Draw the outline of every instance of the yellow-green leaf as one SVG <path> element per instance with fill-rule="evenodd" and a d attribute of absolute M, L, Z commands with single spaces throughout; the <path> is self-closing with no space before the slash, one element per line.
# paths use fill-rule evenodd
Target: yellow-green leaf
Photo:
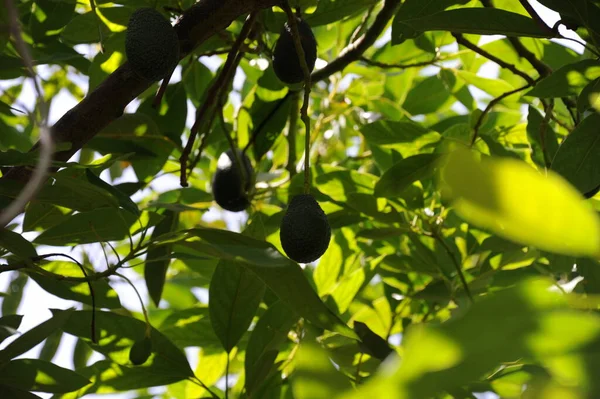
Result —
<path fill-rule="evenodd" d="M 475 225 L 486 228 L 503 237 L 521 243 L 534 246 L 547 251 L 564 254 L 600 257 L 600 221 L 598 216 L 589 205 L 584 202 L 580 193 L 560 176 L 552 172 L 545 176 L 523 162 L 512 159 L 489 158 L 478 161 L 472 152 L 456 151 L 450 155 L 447 163 L 442 172 L 442 179 L 457 211 L 462 218 Z"/>

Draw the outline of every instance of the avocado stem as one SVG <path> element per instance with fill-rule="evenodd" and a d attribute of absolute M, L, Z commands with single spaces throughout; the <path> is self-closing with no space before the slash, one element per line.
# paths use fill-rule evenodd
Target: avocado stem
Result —
<path fill-rule="evenodd" d="M 296 17 L 291 9 L 287 0 L 283 0 L 280 6 L 288 16 L 288 23 L 290 27 L 295 48 L 297 53 L 301 68 L 303 72 L 305 84 L 304 89 L 304 98 L 301 110 L 301 119 L 305 126 L 305 145 L 304 168 L 304 193 L 306 194 L 310 193 L 310 120 L 308 116 L 308 107 L 310 98 L 311 84 L 311 74 L 306 60 L 304 51 L 299 33 L 297 21 Z"/>

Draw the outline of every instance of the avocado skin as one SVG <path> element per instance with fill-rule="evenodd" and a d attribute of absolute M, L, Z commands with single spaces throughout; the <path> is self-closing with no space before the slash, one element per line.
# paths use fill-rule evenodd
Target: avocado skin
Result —
<path fill-rule="evenodd" d="M 129 355 L 129 359 L 133 365 L 141 365 L 145 363 L 151 355 L 152 351 L 152 345 L 150 337 L 145 337 L 141 340 L 137 341 L 136 340 L 130 349 Z"/>
<path fill-rule="evenodd" d="M 125 40 L 125 49 L 128 61 L 136 74 L 149 81 L 157 81 L 163 79 L 176 67 L 179 60 L 179 45 L 178 36 L 168 20 L 163 17 L 159 12 L 151 8 L 139 8 L 132 14 L 128 23 Z"/>
<path fill-rule="evenodd" d="M 274 49 L 272 58 L 274 71 L 277 77 L 283 82 L 287 84 L 296 84 L 304 81 L 304 76 L 296 50 L 293 39 L 291 28 L 286 21 Z M 313 71 L 317 57 L 317 43 L 314 35 L 309 25 L 301 19 L 297 18 L 299 32 L 303 49 L 305 53 L 305 59 L 310 73 Z"/>
<path fill-rule="evenodd" d="M 250 160 L 246 154 L 238 149 L 236 150 L 241 163 L 245 169 L 246 175 L 246 183 L 244 187 L 242 185 L 242 176 L 236 164 L 236 160 L 232 150 L 230 149 L 220 155 L 217 168 L 212 181 L 212 190 L 214 199 L 221 208 L 233 212 L 239 212 L 247 209 L 250 204 L 248 193 L 252 188 L 254 180 L 254 171 Z"/>
<path fill-rule="evenodd" d="M 310 263 L 316 260 L 322 256 L 328 248 L 331 237 L 331 229 L 327 217 L 313 196 L 309 194 L 303 194 L 293 197 L 282 220 L 280 228 L 280 237 L 282 246 L 286 254 L 293 260 L 299 263 Z"/>

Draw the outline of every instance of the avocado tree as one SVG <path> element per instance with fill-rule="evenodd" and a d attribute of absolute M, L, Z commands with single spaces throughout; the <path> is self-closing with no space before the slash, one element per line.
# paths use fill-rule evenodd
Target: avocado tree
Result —
<path fill-rule="evenodd" d="M 600 215 L 600 1 L 596 0 L 151 0 L 2 0 L 0 15 L 0 398 L 74 398 L 105 394 L 114 397 L 159 398 L 284 398 L 307 399 L 396 398 L 600 398 Z M 61 298 L 58 308 L 42 298 Z"/>

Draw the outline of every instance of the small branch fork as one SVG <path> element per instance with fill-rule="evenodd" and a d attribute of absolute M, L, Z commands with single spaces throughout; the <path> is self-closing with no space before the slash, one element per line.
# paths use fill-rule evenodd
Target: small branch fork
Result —
<path fill-rule="evenodd" d="M 4 4 L 8 12 L 10 33 L 14 40 L 16 49 L 21 57 L 29 75 L 33 81 L 34 88 L 38 99 L 40 118 L 38 122 L 40 133 L 40 155 L 38 163 L 31 177 L 23 189 L 15 199 L 4 209 L 0 213 L 0 228 L 5 227 L 12 219 L 23 211 L 26 205 L 36 194 L 46 179 L 51 165 L 54 149 L 54 145 L 50 130 L 47 125 L 48 107 L 45 101 L 43 92 L 34 69 L 32 57 L 22 37 L 17 10 L 13 0 L 4 0 Z"/>
<path fill-rule="evenodd" d="M 191 129 L 190 136 L 180 158 L 180 184 L 183 188 L 188 186 L 187 177 L 188 159 L 205 116 L 209 109 L 216 105 L 218 106 L 221 93 L 225 89 L 228 76 L 233 76 L 233 71 L 237 66 L 236 61 L 242 45 L 244 41 L 248 36 L 255 21 L 257 16 L 257 12 L 253 12 L 248 17 L 236 41 L 230 51 L 224 65 L 219 74 L 209 89 L 205 101 L 198 110 L 196 116 L 196 120 Z"/>
<path fill-rule="evenodd" d="M 304 168 L 304 193 L 306 194 L 310 193 L 310 119 L 308 115 L 308 110 L 312 81 L 311 74 L 305 58 L 305 53 L 302 44 L 301 38 L 298 29 L 297 19 L 286 0 L 283 0 L 281 6 L 287 15 L 288 19 L 288 23 L 291 29 L 294 44 L 304 76 L 304 93 L 303 104 L 301 110 L 301 119 L 305 126 L 305 145 Z"/>

